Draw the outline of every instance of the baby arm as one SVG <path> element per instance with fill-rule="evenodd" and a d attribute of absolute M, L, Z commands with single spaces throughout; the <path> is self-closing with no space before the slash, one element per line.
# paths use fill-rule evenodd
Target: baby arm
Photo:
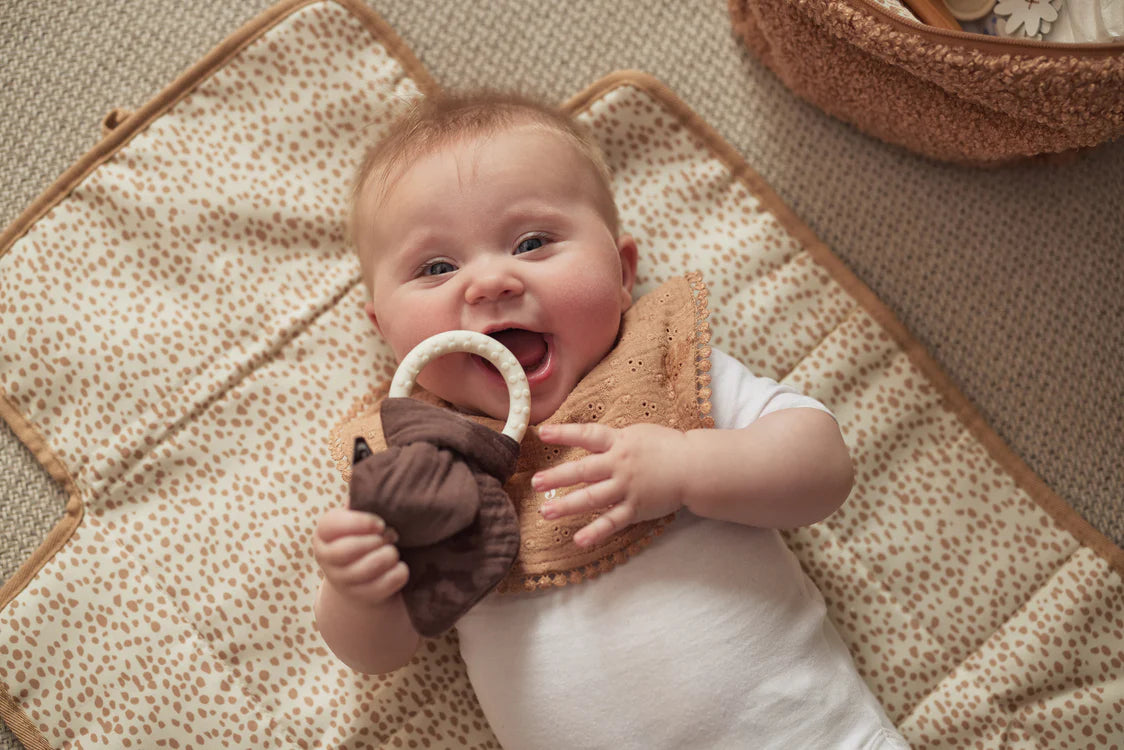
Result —
<path fill-rule="evenodd" d="M 684 506 L 700 516 L 765 528 L 788 528 L 812 524 L 825 518 L 841 506 L 850 491 L 854 477 L 850 457 L 835 420 L 827 413 L 811 408 L 791 408 L 773 412 L 738 430 L 703 429 L 684 432 L 656 425 L 639 424 L 617 429 L 594 424 L 542 426 L 538 433 L 543 442 L 581 447 L 591 452 L 588 457 L 537 473 L 532 482 L 537 492 L 580 484 L 587 486 L 542 506 L 547 519 L 596 510 L 603 513 L 573 536 L 579 547 L 594 544 L 633 523 L 666 515 Z"/>
<path fill-rule="evenodd" d="M 420 636 L 411 624 L 400 592 L 408 580 L 409 572 L 405 564 L 399 560 L 395 531 L 386 529 L 383 520 L 369 513 L 339 508 L 328 511 L 318 522 L 313 543 L 315 556 L 324 574 L 315 605 L 315 617 L 324 640 L 336 656 L 351 668 L 364 673 L 383 673 L 392 671 L 408 663 L 420 644 Z"/>

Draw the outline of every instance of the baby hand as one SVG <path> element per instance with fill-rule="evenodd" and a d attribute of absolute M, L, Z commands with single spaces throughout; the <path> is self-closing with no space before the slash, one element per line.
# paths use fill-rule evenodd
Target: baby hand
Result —
<path fill-rule="evenodd" d="M 536 473 L 532 480 L 533 489 L 541 492 L 583 483 L 587 486 L 544 504 L 540 510 L 547 519 L 600 510 L 605 512 L 574 535 L 574 542 L 583 548 L 595 544 L 636 522 L 662 517 L 675 511 L 684 505 L 685 449 L 685 433 L 659 425 L 639 424 L 617 429 L 595 424 L 567 424 L 563 425 L 545 425 L 538 430 L 542 442 L 583 448 L 592 454 L 578 460 Z"/>
<path fill-rule="evenodd" d="M 409 572 L 405 563 L 400 561 L 396 546 L 397 534 L 393 529 L 387 529 L 382 519 L 369 513 L 341 508 L 336 508 L 325 513 L 317 524 L 313 541 L 314 554 L 327 580 L 340 594 L 370 605 L 381 604 L 399 592 L 408 580 Z"/>

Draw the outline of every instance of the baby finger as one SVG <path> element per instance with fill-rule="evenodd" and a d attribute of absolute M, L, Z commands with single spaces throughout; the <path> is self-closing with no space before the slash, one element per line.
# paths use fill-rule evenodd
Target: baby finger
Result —
<path fill-rule="evenodd" d="M 365 534 L 340 537 L 332 541 L 324 542 L 314 537 L 314 553 L 317 560 L 323 566 L 347 566 L 373 550 L 380 548 L 388 542 L 383 535 L 375 534 Z"/>
<path fill-rule="evenodd" d="M 613 469 L 612 462 L 606 454 L 592 454 L 578 460 L 565 463 L 561 465 L 536 473 L 532 479 L 532 485 L 535 490 L 540 492 L 584 483 L 589 484 L 607 479 L 612 475 Z"/>
<path fill-rule="evenodd" d="M 611 448 L 617 432 L 612 428 L 595 423 L 571 424 L 559 424 L 543 425 L 538 430 L 540 439 L 544 442 L 550 444 L 557 444 L 581 447 L 593 453 L 601 453 L 607 451 Z"/>
<path fill-rule="evenodd" d="M 378 516 L 373 514 L 341 507 L 329 510 L 319 520 L 316 531 L 317 536 L 326 541 L 332 541 L 341 537 L 347 536 L 376 533 L 381 533 L 385 527 L 384 521 Z"/>
<path fill-rule="evenodd" d="M 581 529 L 574 536 L 574 541 L 578 546 L 585 547 L 601 542 L 621 530 L 632 524 L 636 519 L 636 510 L 634 504 L 626 503 L 611 508 L 592 522 Z"/>
<path fill-rule="evenodd" d="M 592 511 L 610 506 L 620 501 L 622 495 L 616 483 L 611 481 L 601 481 L 570 493 L 564 497 L 548 501 L 541 506 L 540 512 L 546 520 L 579 513 Z"/>
<path fill-rule="evenodd" d="M 385 601 L 398 592 L 405 586 L 409 579 L 409 569 L 404 562 L 399 561 L 382 575 L 368 583 L 352 589 L 356 596 L 370 603 L 379 603 Z"/>
<path fill-rule="evenodd" d="M 345 585 L 354 586 L 363 585 L 373 581 L 384 575 L 394 567 L 400 560 L 398 549 L 392 545 L 384 545 L 370 552 L 354 563 L 346 568 L 340 577 Z"/>

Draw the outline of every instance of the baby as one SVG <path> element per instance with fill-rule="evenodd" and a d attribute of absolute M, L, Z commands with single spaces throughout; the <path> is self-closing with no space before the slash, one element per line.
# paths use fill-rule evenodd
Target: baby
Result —
<path fill-rule="evenodd" d="M 372 294 L 365 312 L 398 359 L 431 334 L 457 328 L 488 333 L 511 349 L 526 372 L 532 397 L 531 430 L 542 444 L 580 449 L 582 458 L 547 466 L 534 473 L 528 489 L 543 520 L 585 519 L 565 543 L 576 558 L 599 559 L 599 576 L 563 574 L 561 587 L 489 594 L 456 625 L 470 679 L 497 738 L 508 748 L 793 748 L 907 747 L 853 667 L 849 654 L 828 620 L 822 599 L 775 529 L 817 523 L 841 506 L 854 482 L 850 458 L 833 416 L 817 401 L 750 372 L 720 351 L 674 348 L 696 328 L 680 309 L 664 311 L 673 292 L 632 300 L 638 257 L 636 240 L 620 231 L 607 167 L 591 136 L 563 112 L 515 96 L 441 96 L 419 102 L 366 157 L 355 185 L 352 227 L 365 283 Z M 357 671 L 392 672 L 409 661 L 421 643 L 400 595 L 411 573 L 399 558 L 395 532 L 374 515 L 341 508 L 326 512 L 315 529 L 314 552 L 325 577 L 314 606 L 318 625 L 333 653 Z M 509 399 L 504 378 L 477 356 L 455 353 L 432 361 L 418 376 L 418 386 L 462 413 L 505 420 Z M 709 413 L 685 420 L 657 403 L 682 366 L 693 369 L 709 355 Z M 641 377 L 653 380 L 649 422 L 608 424 L 594 405 L 576 421 L 572 394 L 597 391 L 613 406 L 643 392 Z M 676 357 L 625 357 L 637 341 L 663 340 Z M 662 532 L 622 551 L 613 540 L 658 521 Z M 708 401 L 691 391 L 688 412 Z"/>

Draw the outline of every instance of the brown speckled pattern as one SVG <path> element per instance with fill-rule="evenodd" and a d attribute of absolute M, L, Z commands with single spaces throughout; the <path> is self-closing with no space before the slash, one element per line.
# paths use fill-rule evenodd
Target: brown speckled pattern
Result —
<path fill-rule="evenodd" d="M 73 491 L 70 530 L 35 575 L 3 591 L 0 712 L 28 740 L 56 747 L 363 746 L 495 747 L 450 638 L 431 642 L 409 667 L 386 679 L 353 675 L 326 652 L 310 610 L 318 578 L 309 548 L 315 518 L 344 497 L 322 440 L 345 401 L 388 373 L 391 357 L 372 339 L 359 307 L 364 295 L 342 235 L 345 184 L 367 123 L 377 129 L 418 85 L 419 70 L 390 55 L 346 8 L 330 4 L 299 9 L 173 103 L 42 217 L 0 260 L 4 311 L 0 373 L 4 415 L 23 437 L 42 436 L 43 461 Z M 828 403 L 839 418 L 858 465 L 858 486 L 844 510 L 821 525 L 789 534 L 789 541 L 820 589 L 863 674 L 910 741 L 923 747 L 1110 746 L 1124 737 L 1120 657 L 1124 606 L 1119 551 L 1073 520 L 1001 449 L 924 358 L 755 177 L 651 80 L 623 78 L 590 93 L 586 115 L 611 155 L 626 225 L 637 235 L 645 257 L 641 289 L 696 267 L 709 279 L 713 342 L 764 374 L 786 379 Z"/>

